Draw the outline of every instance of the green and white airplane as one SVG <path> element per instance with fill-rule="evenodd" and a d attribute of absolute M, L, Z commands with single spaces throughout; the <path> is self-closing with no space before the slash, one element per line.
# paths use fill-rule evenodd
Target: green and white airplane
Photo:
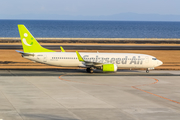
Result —
<path fill-rule="evenodd" d="M 20 53 L 21 53 L 24 58 L 34 61 L 49 65 L 64 67 L 85 67 L 87 72 L 92 73 L 94 68 L 95 69 L 99 69 L 103 71 L 110 72 L 117 71 L 118 68 L 146 68 L 146 72 L 148 73 L 150 69 L 155 69 L 153 68 L 163 64 L 161 61 L 152 56 L 144 54 L 124 53 L 91 53 L 81 52 L 79 53 L 78 51 L 74 52 L 65 52 L 63 48 L 61 46 L 61 52 L 57 52 L 42 47 L 31 34 L 24 25 L 18 25 L 18 27 L 24 52 L 15 50 Z"/>

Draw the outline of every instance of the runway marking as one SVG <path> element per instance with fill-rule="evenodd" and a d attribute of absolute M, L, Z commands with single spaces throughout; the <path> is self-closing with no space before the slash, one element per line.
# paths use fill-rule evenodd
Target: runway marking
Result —
<path fill-rule="evenodd" d="M 174 100 L 172 100 L 168 98 L 162 96 L 149 92 L 142 89 L 138 88 L 137 87 L 150 85 L 155 84 L 159 82 L 159 80 L 155 78 L 148 77 L 148 78 L 153 79 L 156 81 L 154 82 L 149 84 L 145 84 L 133 86 L 131 86 L 133 88 L 144 92 L 158 97 L 164 99 L 175 103 L 180 104 L 180 102 L 178 102 Z M 101 85 L 113 87 L 118 87 L 115 85 L 101 84 L 89 83 L 79 82 L 65 79 L 61 78 L 61 77 L 66 75 L 62 75 L 58 77 L 60 78 L 59 79 L 63 80 L 64 81 L 72 82 L 77 83 L 87 84 L 94 85 Z M 129 87 L 129 86 L 125 86 L 128 87 Z"/>
<path fill-rule="evenodd" d="M 156 82 L 153 83 L 150 83 L 150 84 L 136 85 L 136 86 L 131 86 L 133 88 L 144 92 L 156 96 L 175 103 L 180 104 L 180 102 L 178 102 L 174 100 L 171 100 L 171 99 L 155 94 L 136 87 L 140 87 L 140 86 L 147 86 L 147 85 L 152 85 L 152 84 L 155 84 L 158 83 L 159 80 L 155 78 L 151 78 L 151 79 L 154 79 Z M 150 77 L 149 77 L 150 78 Z"/>
<path fill-rule="evenodd" d="M 136 87 L 145 86 L 155 84 L 159 82 L 159 80 L 155 78 L 148 77 L 146 78 L 154 79 L 156 81 L 154 82 L 149 84 L 137 85 L 136 86 Z M 135 87 L 135 86 L 134 86 L 134 87 Z"/>

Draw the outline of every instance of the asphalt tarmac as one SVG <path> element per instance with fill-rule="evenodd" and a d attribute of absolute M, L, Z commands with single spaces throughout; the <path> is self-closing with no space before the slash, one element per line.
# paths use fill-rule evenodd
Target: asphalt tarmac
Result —
<path fill-rule="evenodd" d="M 107 45 L 102 45 L 104 46 L 96 45 L 63 45 L 63 48 L 66 50 L 180 50 L 180 46 L 123 46 Z M 0 45 L 0 49 L 22 49 L 22 45 Z M 44 47 L 48 49 L 60 49 L 60 45 L 41 45 Z"/>
<path fill-rule="evenodd" d="M 145 70 L 119 70 L 116 72 L 103 72 L 100 70 L 94 70 L 94 72 L 92 73 L 87 73 L 85 69 L 36 69 L 13 69 L 15 70 L 11 69 L 13 70 L 0 70 L 0 76 L 58 76 L 62 75 L 71 76 L 180 76 L 180 72 L 178 71 L 175 75 L 173 70 L 173 72 L 169 71 L 165 71 L 163 72 L 156 70 L 149 71 L 147 74 Z"/>
<path fill-rule="evenodd" d="M 84 69 L 61 70 L 0 70 L 0 119 L 7 120 L 79 120 L 179 120 L 180 116 L 180 71 L 164 71 L 154 70 L 149 73 L 145 73 L 145 71 L 139 70 L 119 70 L 115 73 L 104 73 L 96 70 L 94 74 L 86 73 Z"/>

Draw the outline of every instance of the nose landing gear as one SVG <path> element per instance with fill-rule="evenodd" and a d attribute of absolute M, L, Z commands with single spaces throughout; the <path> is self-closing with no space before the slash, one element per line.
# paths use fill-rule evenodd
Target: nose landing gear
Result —
<path fill-rule="evenodd" d="M 149 70 L 153 70 L 155 68 L 147 68 L 146 71 L 146 73 L 149 73 Z"/>

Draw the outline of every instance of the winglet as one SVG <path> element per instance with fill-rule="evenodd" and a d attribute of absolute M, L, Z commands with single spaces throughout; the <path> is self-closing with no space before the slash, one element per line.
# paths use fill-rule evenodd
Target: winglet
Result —
<path fill-rule="evenodd" d="M 60 46 L 61 52 L 65 52 L 65 51 L 62 46 Z"/>
<path fill-rule="evenodd" d="M 81 56 L 77 50 L 76 53 L 79 61 L 84 62 L 83 58 Z"/>

